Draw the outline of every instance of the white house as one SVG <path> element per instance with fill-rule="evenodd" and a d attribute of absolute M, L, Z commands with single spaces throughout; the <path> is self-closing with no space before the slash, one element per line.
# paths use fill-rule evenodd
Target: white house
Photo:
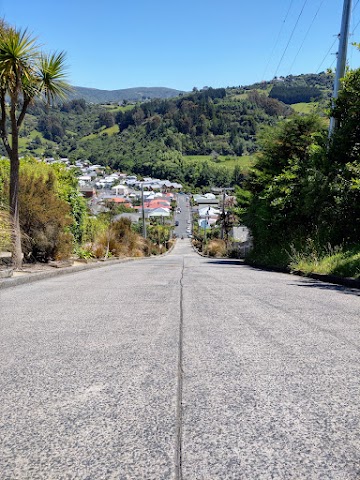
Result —
<path fill-rule="evenodd" d="M 128 195 L 130 191 L 128 187 L 125 185 L 123 185 L 119 184 L 121 185 L 116 185 L 112 187 L 113 188 L 111 189 L 115 191 L 115 195 L 124 196 Z"/>
<path fill-rule="evenodd" d="M 78 177 L 78 181 L 80 186 L 85 186 L 90 184 L 92 180 L 92 177 L 89 175 L 82 175 Z"/>
<path fill-rule="evenodd" d="M 160 207 L 153 210 L 148 213 L 148 217 L 168 217 L 170 216 L 170 212 L 169 209 L 168 209 Z"/>
<path fill-rule="evenodd" d="M 207 206 L 203 207 L 199 207 L 199 216 L 200 218 L 205 217 L 218 217 L 220 214 L 220 210 L 214 208 L 210 206 Z"/>

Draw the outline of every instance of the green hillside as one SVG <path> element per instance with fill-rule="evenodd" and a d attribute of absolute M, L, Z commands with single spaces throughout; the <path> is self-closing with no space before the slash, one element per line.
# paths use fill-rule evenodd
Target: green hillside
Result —
<path fill-rule="evenodd" d="M 75 90 L 69 95 L 69 99 L 84 99 L 86 102 L 103 104 L 108 103 L 119 103 L 123 101 L 143 101 L 147 99 L 162 98 L 171 98 L 179 95 L 182 91 L 169 88 L 161 87 L 142 87 L 113 90 L 104 90 L 77 86 L 72 88 Z"/>
<path fill-rule="evenodd" d="M 274 126 L 281 119 L 291 116 L 295 111 L 302 114 L 325 111 L 328 101 L 328 74 L 295 77 L 281 81 L 285 85 L 299 85 L 308 82 L 310 88 L 317 88 L 323 92 L 317 102 L 302 102 L 289 106 L 270 95 L 277 81 L 267 82 L 247 87 L 222 88 L 218 89 L 209 88 L 168 99 L 156 99 L 120 106 L 116 103 L 101 105 L 75 99 L 53 107 L 48 112 L 42 104 L 32 106 L 21 134 L 20 148 L 23 155 L 29 153 L 39 156 L 67 157 L 71 160 L 84 159 L 129 172 L 168 178 L 191 184 L 194 188 L 214 184 L 222 185 L 233 182 L 235 177 L 246 173 L 254 161 L 257 150 L 257 137 L 263 126 Z"/>

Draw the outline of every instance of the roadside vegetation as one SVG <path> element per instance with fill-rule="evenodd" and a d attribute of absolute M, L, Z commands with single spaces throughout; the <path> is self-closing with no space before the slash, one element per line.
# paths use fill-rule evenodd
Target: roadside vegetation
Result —
<path fill-rule="evenodd" d="M 299 271 L 308 274 L 312 273 L 334 275 L 359 279 L 360 277 L 360 246 L 356 245 L 348 248 L 341 247 L 331 247 L 331 246 L 319 248 L 308 242 L 305 248 L 301 251 L 293 250 L 290 254 L 290 261 L 289 266 L 292 271 Z"/>
<path fill-rule="evenodd" d="M 125 211 L 126 207 L 109 204 L 106 212 L 93 217 L 89 212 L 86 201 L 79 193 L 77 178 L 73 170 L 66 169 L 64 165 L 56 163 L 49 165 L 29 157 L 22 159 L 19 174 L 19 219 L 22 236 L 22 250 L 25 262 L 41 262 L 46 263 L 53 260 L 62 261 L 71 257 L 85 260 L 121 257 L 137 257 L 161 254 L 171 247 L 171 226 L 161 225 L 155 220 L 150 223 L 146 241 L 142 236 L 141 225 L 133 224 L 127 218 L 115 219 L 118 214 Z M 0 251 L 11 251 L 11 221 L 9 213 L 8 195 L 10 179 L 10 162 L 3 158 L 0 162 Z"/>
<path fill-rule="evenodd" d="M 296 116 L 278 123 L 275 128 L 264 128 L 259 138 L 260 150 L 257 163 L 238 191 L 238 214 L 252 231 L 255 246 L 248 260 L 257 264 L 286 267 L 307 272 L 330 273 L 358 277 L 360 268 L 359 250 L 360 218 L 360 158 L 359 154 L 360 134 L 360 69 L 346 73 L 341 92 L 332 113 L 340 124 L 329 144 L 323 119 L 316 114 Z"/>

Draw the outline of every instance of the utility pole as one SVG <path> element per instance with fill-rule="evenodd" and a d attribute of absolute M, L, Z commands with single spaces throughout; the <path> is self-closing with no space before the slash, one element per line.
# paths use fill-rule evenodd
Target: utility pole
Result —
<path fill-rule="evenodd" d="M 344 0 L 342 18 L 341 27 L 341 31 L 339 37 L 339 50 L 337 56 L 337 63 L 334 82 L 332 101 L 332 106 L 334 107 L 336 98 L 337 99 L 340 86 L 340 80 L 344 77 L 345 73 L 347 54 L 347 50 L 349 34 L 352 0 Z M 330 118 L 329 135 L 329 139 L 330 139 L 334 131 L 338 126 L 338 121 L 333 117 Z"/>
<path fill-rule="evenodd" d="M 142 224 L 143 236 L 146 240 L 146 230 L 145 215 L 144 202 L 144 198 L 143 183 L 141 183 L 141 193 L 142 211 Z"/>
<path fill-rule="evenodd" d="M 222 241 L 224 239 L 225 221 L 225 189 L 223 190 L 222 207 L 222 215 L 221 232 L 221 237 Z"/>
<path fill-rule="evenodd" d="M 223 197 L 222 200 L 222 213 L 221 232 L 221 237 L 222 241 L 224 239 L 225 231 L 225 221 L 226 217 L 225 208 L 225 199 L 226 191 L 232 191 L 235 189 L 231 187 L 227 188 L 223 187 L 222 190 Z"/>

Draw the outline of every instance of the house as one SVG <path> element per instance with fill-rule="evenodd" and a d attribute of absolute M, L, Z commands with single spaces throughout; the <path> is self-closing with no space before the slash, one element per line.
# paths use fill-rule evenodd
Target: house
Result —
<path fill-rule="evenodd" d="M 90 198 L 94 198 L 92 197 L 96 196 L 96 191 L 94 187 L 90 186 L 80 186 L 79 191 L 80 189 L 80 194 L 84 197 L 89 199 Z"/>
<path fill-rule="evenodd" d="M 124 196 L 128 195 L 130 191 L 128 187 L 128 186 L 119 184 L 121 185 L 116 185 L 112 187 L 112 191 L 113 189 L 115 193 L 115 195 L 119 196 L 120 195 Z"/>
<path fill-rule="evenodd" d="M 214 205 L 218 206 L 219 204 L 218 198 L 213 194 L 211 193 L 206 193 L 208 194 L 200 195 L 194 195 L 193 198 L 194 202 L 200 206 L 201 205 L 206 205 L 206 206 L 210 205 Z"/>
<path fill-rule="evenodd" d="M 250 236 L 250 233 L 249 228 L 243 225 L 239 225 L 241 226 L 233 227 L 230 232 L 230 237 L 232 237 L 234 241 L 241 243 L 243 243 L 249 240 Z"/>
<path fill-rule="evenodd" d="M 220 210 L 214 208 L 210 206 L 207 206 L 199 208 L 199 212 L 198 210 L 199 216 L 200 217 L 215 217 L 217 218 L 220 214 Z"/>
<path fill-rule="evenodd" d="M 150 211 L 147 215 L 149 217 L 168 217 L 170 216 L 170 212 L 168 209 L 160 207 Z"/>
<path fill-rule="evenodd" d="M 92 180 L 92 177 L 89 175 L 82 175 L 78 177 L 78 182 L 80 186 L 85 186 L 90 184 Z"/>
<path fill-rule="evenodd" d="M 249 229 L 243 225 L 239 225 L 241 226 L 233 227 L 230 232 L 229 235 L 232 241 L 232 248 L 238 250 L 240 257 L 245 257 L 250 250 L 251 250 L 253 246 L 253 242 L 251 234 Z"/>
<path fill-rule="evenodd" d="M 171 204 L 168 200 L 164 199 L 151 199 L 153 200 L 146 201 L 144 204 L 145 208 L 153 209 L 160 208 L 165 208 L 170 210 L 171 208 Z"/>
<path fill-rule="evenodd" d="M 121 197 L 114 197 L 108 196 L 103 199 L 109 202 L 112 202 L 116 204 L 120 204 L 128 208 L 133 208 L 132 204 L 127 198 Z"/>
<path fill-rule="evenodd" d="M 214 208 L 209 205 L 208 205 L 200 207 L 199 205 L 199 217 L 198 224 L 200 228 L 209 228 L 216 223 L 219 218 L 220 212 L 220 210 Z"/>

